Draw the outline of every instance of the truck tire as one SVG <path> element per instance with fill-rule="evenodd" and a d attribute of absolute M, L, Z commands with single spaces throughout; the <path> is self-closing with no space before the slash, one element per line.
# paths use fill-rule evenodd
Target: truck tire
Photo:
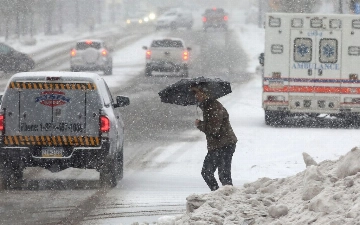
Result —
<path fill-rule="evenodd" d="M 103 71 L 104 73 L 104 75 L 112 75 L 112 66 L 110 66 Z"/>
<path fill-rule="evenodd" d="M 20 167 L 16 161 L 16 160 L 11 159 L 13 160 L 6 160 L 4 163 L 2 170 L 2 182 L 4 189 L 8 190 L 21 188 L 21 186 L 23 178 L 23 168 Z"/>
<path fill-rule="evenodd" d="M 147 65 L 146 64 L 145 72 L 145 76 L 149 77 L 152 76 L 152 71 L 151 66 Z"/>
<path fill-rule="evenodd" d="M 265 124 L 267 125 L 280 126 L 284 124 L 285 113 L 277 111 L 275 111 L 265 110 Z"/>
<path fill-rule="evenodd" d="M 72 72 L 79 72 L 80 70 L 73 67 L 71 67 L 70 70 Z"/>
<path fill-rule="evenodd" d="M 100 183 L 102 187 L 114 187 L 116 186 L 118 181 L 117 178 L 117 165 L 118 163 L 116 159 L 107 159 L 104 164 L 100 171 Z"/>
<path fill-rule="evenodd" d="M 188 77 L 189 75 L 188 67 L 186 66 L 184 66 L 182 72 L 182 76 L 184 77 Z"/>
<path fill-rule="evenodd" d="M 117 174 L 118 178 L 117 178 L 119 182 L 123 177 L 123 150 L 121 150 L 121 151 L 118 155 L 117 159 L 118 163 L 118 172 Z"/>

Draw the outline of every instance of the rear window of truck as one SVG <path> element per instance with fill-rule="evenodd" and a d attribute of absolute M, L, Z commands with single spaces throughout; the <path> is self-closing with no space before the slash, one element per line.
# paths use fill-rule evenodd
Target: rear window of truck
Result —
<path fill-rule="evenodd" d="M 154 40 L 151 45 L 151 47 L 168 47 L 179 48 L 183 47 L 183 45 L 181 41 L 175 40 Z"/>
<path fill-rule="evenodd" d="M 101 48 L 101 43 L 97 42 L 78 42 L 76 45 L 76 49 L 79 50 L 84 50 L 88 48 L 92 48 L 99 49 Z"/>
<path fill-rule="evenodd" d="M 205 15 L 215 16 L 216 15 L 224 15 L 225 13 L 224 9 L 220 8 L 216 9 L 208 9 L 205 11 Z"/>

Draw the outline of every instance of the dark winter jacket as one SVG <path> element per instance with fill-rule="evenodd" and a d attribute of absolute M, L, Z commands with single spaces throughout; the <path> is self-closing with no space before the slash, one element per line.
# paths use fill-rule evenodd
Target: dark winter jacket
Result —
<path fill-rule="evenodd" d="M 219 101 L 215 100 L 205 100 L 200 106 L 203 112 L 203 117 L 204 121 L 200 121 L 199 125 L 197 127 L 199 130 L 205 133 L 207 141 L 207 145 L 208 151 L 211 151 L 223 147 L 233 144 L 237 144 L 237 138 L 230 124 L 229 119 L 229 115 L 227 111 Z"/>

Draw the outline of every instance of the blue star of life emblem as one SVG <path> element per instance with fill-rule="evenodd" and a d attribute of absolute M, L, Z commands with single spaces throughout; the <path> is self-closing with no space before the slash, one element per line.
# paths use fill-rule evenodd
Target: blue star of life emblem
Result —
<path fill-rule="evenodd" d="M 327 43 L 324 47 L 323 45 L 323 54 L 327 57 L 329 58 L 330 57 L 334 55 L 335 54 L 335 50 L 334 47 L 328 44 Z"/>
<path fill-rule="evenodd" d="M 307 45 L 302 44 L 300 45 L 298 45 L 297 48 L 297 53 L 301 55 L 303 58 L 308 52 L 309 54 L 309 47 L 305 46 Z"/>

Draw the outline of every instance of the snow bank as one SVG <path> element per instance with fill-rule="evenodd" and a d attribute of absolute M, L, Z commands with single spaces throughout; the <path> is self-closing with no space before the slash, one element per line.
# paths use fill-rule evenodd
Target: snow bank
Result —
<path fill-rule="evenodd" d="M 225 186 L 214 192 L 207 194 L 198 195 L 194 194 L 187 197 L 187 211 L 184 215 L 161 217 L 158 221 L 158 225 L 225 225 L 239 224 L 246 225 L 285 225 L 289 224 L 296 225 L 310 224 L 315 225 L 344 225 L 357 224 L 360 220 L 360 148 L 355 147 L 344 156 L 335 161 L 327 160 L 317 164 L 307 152 L 303 154 L 306 169 L 296 175 L 279 179 L 261 178 L 254 182 L 246 184 L 242 187 Z"/>

